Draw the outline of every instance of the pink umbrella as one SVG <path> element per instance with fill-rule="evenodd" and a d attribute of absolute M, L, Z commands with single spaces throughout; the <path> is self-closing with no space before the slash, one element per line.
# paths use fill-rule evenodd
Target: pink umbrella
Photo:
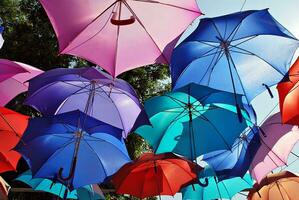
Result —
<path fill-rule="evenodd" d="M 102 67 L 115 77 L 123 72 L 142 66 L 154 63 L 168 63 L 173 48 L 179 36 L 190 23 L 197 17 L 201 15 L 195 0 L 104 0 L 44 0 L 40 0 L 50 19 L 59 41 L 60 53 L 78 56 L 97 64 Z"/>
<path fill-rule="evenodd" d="M 0 102 L 0 106 L 4 106 L 5 105 L 16 96 L 21 93 L 27 91 L 28 87 L 28 83 L 25 82 L 32 78 L 43 72 L 43 71 L 23 63 L 16 62 L 4 59 L 0 59 L 0 96 L 1 94 Z"/>
<path fill-rule="evenodd" d="M 281 121 L 281 117 L 280 113 L 276 113 L 270 117 L 262 124 L 260 137 L 261 139 L 261 146 L 258 150 L 253 160 L 251 165 L 250 170 L 252 176 L 258 183 L 269 173 L 273 170 L 279 167 L 286 165 L 288 157 L 297 141 L 299 140 L 299 130 L 297 126 L 289 125 L 284 125 Z"/>

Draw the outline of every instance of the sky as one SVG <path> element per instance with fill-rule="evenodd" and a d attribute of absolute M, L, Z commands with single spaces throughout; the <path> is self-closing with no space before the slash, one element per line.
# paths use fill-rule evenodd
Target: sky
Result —
<path fill-rule="evenodd" d="M 286 28 L 297 38 L 299 38 L 299 4 L 298 0 L 247 0 L 244 6 L 243 10 L 253 10 L 269 8 L 269 11 L 276 20 L 278 21 Z M 214 17 L 240 11 L 241 8 L 245 0 L 197 0 L 198 4 L 201 10 L 205 15 L 200 17 L 189 27 L 183 35 L 183 38 L 190 34 L 194 29 L 198 23 L 201 18 L 208 17 Z M 252 103 L 257 113 L 258 117 L 258 123 L 264 120 L 264 119 L 273 109 L 273 113 L 280 111 L 277 105 L 278 101 L 278 97 L 275 86 L 271 88 L 271 89 L 275 96 L 273 99 L 270 98 L 268 93 L 266 92 L 260 95 L 254 99 Z M 286 169 L 299 173 L 299 160 Z M 182 199 L 180 194 L 178 194 L 174 197 L 162 197 L 163 200 L 180 200 Z M 299 144 L 294 147 L 293 152 L 296 152 L 299 156 Z M 247 198 L 237 195 L 236 195 L 234 199 L 239 200 Z M 296 159 L 290 155 L 289 159 L 289 163 Z M 299 54 L 299 49 L 294 57 L 293 63 Z"/>

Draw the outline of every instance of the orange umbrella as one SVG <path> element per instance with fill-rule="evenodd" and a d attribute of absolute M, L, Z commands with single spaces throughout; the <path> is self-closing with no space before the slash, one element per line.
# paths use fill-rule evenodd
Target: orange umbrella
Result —
<path fill-rule="evenodd" d="M 0 107 L 0 163 L 0 173 L 8 171 L 15 170 L 18 162 L 20 158 L 20 154 L 10 149 L 14 148 L 19 141 L 27 126 L 29 117 L 3 107 Z"/>
<path fill-rule="evenodd" d="M 266 176 L 261 182 L 260 184 L 255 184 L 252 190 L 251 189 L 248 196 L 248 200 L 293 200 L 298 199 L 299 179 L 299 177 L 292 173 L 288 171 L 284 171 L 279 173 Z"/>
<path fill-rule="evenodd" d="M 299 56 L 294 64 L 293 64 L 288 73 L 284 78 L 277 86 L 278 94 L 279 92 L 280 109 L 282 117 L 282 122 L 290 124 L 297 125 L 299 124 L 299 71 Z"/>

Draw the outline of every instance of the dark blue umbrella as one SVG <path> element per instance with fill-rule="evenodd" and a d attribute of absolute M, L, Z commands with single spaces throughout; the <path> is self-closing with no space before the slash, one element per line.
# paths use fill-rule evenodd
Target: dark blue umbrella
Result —
<path fill-rule="evenodd" d="M 171 71 L 172 83 L 175 90 L 191 82 L 197 83 L 201 85 L 205 85 L 217 89 L 244 95 L 248 103 L 256 96 L 267 89 L 272 96 L 269 87 L 278 83 L 288 71 L 290 63 L 295 52 L 299 45 L 299 41 L 270 15 L 267 8 L 263 10 L 253 10 L 235 13 L 223 16 L 212 18 L 205 18 L 201 20 L 198 26 L 193 33 L 189 36 L 174 50 L 171 61 Z"/>
<path fill-rule="evenodd" d="M 28 127 L 22 138 L 22 142 L 17 145 L 15 149 L 22 154 L 27 161 L 32 171 L 34 178 L 47 178 L 55 181 L 59 181 L 71 189 L 94 183 L 100 183 L 106 180 L 106 178 L 112 175 L 121 167 L 125 164 L 130 161 L 127 151 L 122 139 L 116 138 L 115 136 L 121 137 L 122 130 L 107 124 L 88 116 L 80 111 L 73 111 L 53 116 L 31 119 Z"/>
<path fill-rule="evenodd" d="M 203 160 L 209 164 L 209 165 L 214 171 L 217 176 L 219 181 L 236 177 L 242 177 L 246 174 L 255 155 L 257 151 L 260 146 L 260 139 L 257 127 L 253 127 L 247 134 L 245 133 L 241 134 L 239 138 L 238 137 L 233 145 L 231 150 L 221 150 L 212 152 L 204 155 Z"/>

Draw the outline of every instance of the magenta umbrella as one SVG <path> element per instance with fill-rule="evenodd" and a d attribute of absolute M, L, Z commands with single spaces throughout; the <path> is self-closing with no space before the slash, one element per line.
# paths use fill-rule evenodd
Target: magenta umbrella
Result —
<path fill-rule="evenodd" d="M 0 96 L 1 94 L 0 102 L 0 106 L 4 106 L 5 105 L 15 97 L 19 94 L 28 90 L 28 84 L 29 83 L 25 82 L 43 72 L 43 71 L 23 63 L 16 62 L 4 59 L 0 59 Z"/>
<path fill-rule="evenodd" d="M 281 113 L 276 113 L 270 117 L 264 122 L 260 128 L 260 133 L 261 145 L 256 154 L 253 160 L 250 168 L 250 172 L 252 176 L 258 183 L 269 173 L 273 170 L 279 167 L 286 165 L 288 157 L 292 150 L 294 146 L 299 140 L 299 130 L 297 126 L 282 124 L 281 119 Z"/>
<path fill-rule="evenodd" d="M 179 36 L 190 23 L 197 17 L 201 15 L 195 0 L 92 0 L 40 0 L 53 26 L 59 41 L 60 53 L 78 56 L 99 65 L 109 72 L 114 77 L 126 71 L 142 66 L 155 63 L 168 63 L 173 48 Z"/>

